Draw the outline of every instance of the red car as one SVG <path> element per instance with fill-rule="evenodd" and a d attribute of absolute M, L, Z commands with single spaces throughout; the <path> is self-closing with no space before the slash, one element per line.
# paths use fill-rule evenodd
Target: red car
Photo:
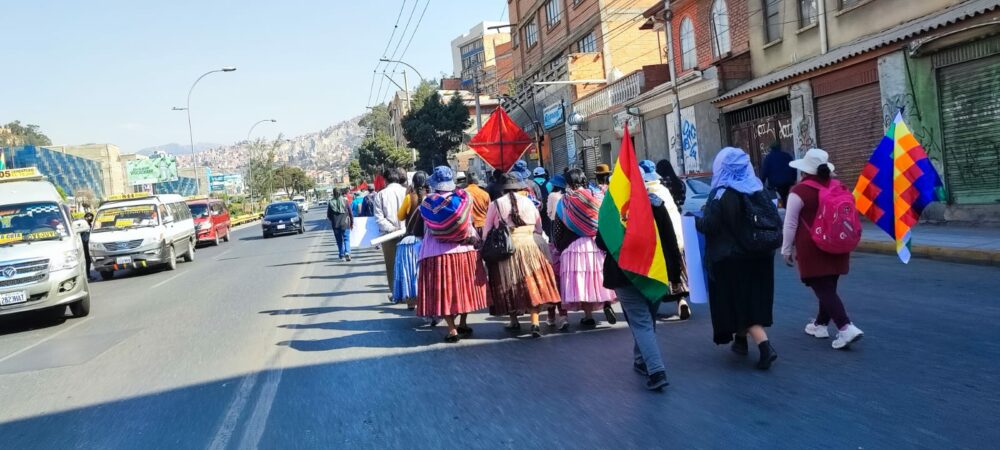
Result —
<path fill-rule="evenodd" d="M 187 204 L 191 211 L 194 221 L 198 243 L 212 243 L 219 246 L 220 241 L 224 241 L 228 242 L 230 239 L 230 215 L 225 205 L 221 200 L 204 198 L 206 199 L 198 199 L 188 200 Z"/>

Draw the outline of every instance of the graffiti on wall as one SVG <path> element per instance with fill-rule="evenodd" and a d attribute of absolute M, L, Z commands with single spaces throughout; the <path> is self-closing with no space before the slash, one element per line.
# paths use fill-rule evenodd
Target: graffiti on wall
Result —
<path fill-rule="evenodd" d="M 812 126 L 809 116 L 805 116 L 798 122 L 798 135 L 799 145 L 797 150 L 799 154 L 803 154 L 810 149 L 814 148 L 815 144 L 812 137 Z"/>
<path fill-rule="evenodd" d="M 998 187 L 1000 178 L 1000 143 L 990 139 L 976 139 L 949 149 L 948 161 L 952 165 L 949 171 L 951 175 L 957 175 L 966 186 L 977 186 L 986 189 Z"/>
<path fill-rule="evenodd" d="M 697 130 L 696 126 L 691 122 L 683 118 L 681 133 L 683 154 L 688 158 L 697 161 L 699 152 Z"/>

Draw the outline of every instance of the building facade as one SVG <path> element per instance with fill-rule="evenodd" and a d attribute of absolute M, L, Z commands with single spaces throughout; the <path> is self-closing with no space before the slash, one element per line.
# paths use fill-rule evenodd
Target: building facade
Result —
<path fill-rule="evenodd" d="M 498 55 L 505 51 L 504 45 L 510 43 L 511 37 L 500 22 L 481 22 L 462 35 L 452 40 L 451 45 L 453 60 L 453 76 L 461 80 L 461 89 L 475 91 L 478 84 L 479 92 L 491 96 L 497 96 L 501 94 L 501 88 L 500 67 L 498 67 Z"/>

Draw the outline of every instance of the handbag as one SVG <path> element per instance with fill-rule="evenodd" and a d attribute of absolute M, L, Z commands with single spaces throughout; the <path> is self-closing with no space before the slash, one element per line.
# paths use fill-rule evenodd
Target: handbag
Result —
<path fill-rule="evenodd" d="M 483 259 L 487 262 L 494 263 L 508 259 L 514 254 L 514 247 L 508 227 L 502 223 L 501 226 L 491 229 L 482 242 L 482 246 L 480 252 Z"/>

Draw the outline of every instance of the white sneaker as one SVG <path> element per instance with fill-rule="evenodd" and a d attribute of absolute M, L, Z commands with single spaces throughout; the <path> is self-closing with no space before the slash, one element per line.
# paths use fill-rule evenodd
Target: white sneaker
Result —
<path fill-rule="evenodd" d="M 813 336 L 820 339 L 825 339 L 829 337 L 829 334 L 827 325 L 817 325 L 814 321 L 810 321 L 806 326 L 804 330 L 806 334 Z"/>
<path fill-rule="evenodd" d="M 850 323 L 842 330 L 837 334 L 837 338 L 832 343 L 832 347 L 835 349 L 847 349 L 850 345 L 863 337 L 863 331 Z"/>

